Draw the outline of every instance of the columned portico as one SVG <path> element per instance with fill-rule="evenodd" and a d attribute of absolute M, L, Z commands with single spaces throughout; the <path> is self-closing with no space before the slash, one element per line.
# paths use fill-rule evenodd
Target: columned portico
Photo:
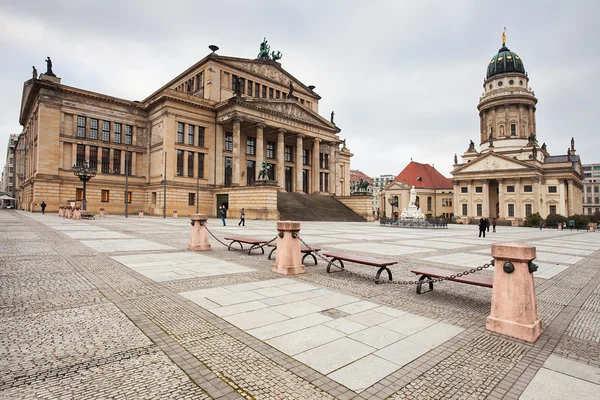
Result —
<path fill-rule="evenodd" d="M 258 179 L 258 175 L 262 167 L 262 163 L 265 160 L 264 155 L 264 129 L 266 125 L 262 123 L 258 123 L 256 126 L 256 175 L 255 179 Z"/>
<path fill-rule="evenodd" d="M 296 179 L 295 188 L 295 192 L 302 193 L 302 189 L 303 187 L 302 183 L 303 173 L 302 163 L 303 149 L 303 142 L 304 134 L 297 134 L 296 141 L 296 148 L 295 167 Z"/>
<path fill-rule="evenodd" d="M 316 193 L 320 192 L 320 145 L 321 139 L 317 138 L 313 138 L 312 161 L 312 193 Z"/>
<path fill-rule="evenodd" d="M 281 189 L 285 189 L 285 160 L 284 162 L 285 155 L 284 151 L 285 143 L 285 129 L 277 129 L 277 172 L 276 176 L 278 184 Z"/>

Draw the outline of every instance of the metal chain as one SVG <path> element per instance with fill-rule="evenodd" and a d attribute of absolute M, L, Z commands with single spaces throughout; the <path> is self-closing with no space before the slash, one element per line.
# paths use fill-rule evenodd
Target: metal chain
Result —
<path fill-rule="evenodd" d="M 205 224 L 204 226 L 211 236 L 218 242 L 226 247 L 231 250 L 236 250 L 245 251 L 248 249 L 244 249 L 230 248 L 230 246 L 219 239 L 211 232 Z M 274 238 L 265 243 L 262 247 L 266 246 L 271 243 L 277 239 L 277 236 L 274 237 Z"/>
<path fill-rule="evenodd" d="M 391 284 L 404 285 L 412 285 L 420 283 L 426 284 L 444 281 L 445 280 L 453 280 L 453 279 L 471 274 L 493 266 L 495 260 L 491 259 L 490 263 L 486 263 L 480 266 L 455 274 L 451 275 L 448 277 L 443 277 L 431 279 L 410 281 L 411 280 L 393 281 L 388 280 L 386 281 L 378 281 L 378 282 Z M 341 271 L 346 271 L 352 275 L 371 280 L 372 276 L 350 271 L 335 264 L 331 264 Z M 330 260 L 317 252 L 300 237 L 299 238 L 301 243 L 309 249 L 321 259 L 325 262 L 329 264 Z"/>

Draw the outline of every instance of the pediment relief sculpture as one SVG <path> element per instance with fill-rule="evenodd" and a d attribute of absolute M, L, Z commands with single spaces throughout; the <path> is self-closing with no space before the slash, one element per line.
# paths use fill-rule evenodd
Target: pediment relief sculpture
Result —
<path fill-rule="evenodd" d="M 512 162 L 499 157 L 486 157 L 485 159 L 478 161 L 473 162 L 460 171 L 462 172 L 491 171 L 512 170 L 517 169 L 526 169 L 527 167 L 522 165 L 518 163 Z"/>
<path fill-rule="evenodd" d="M 325 125 L 322 121 L 313 115 L 308 112 L 304 110 L 299 106 L 295 104 L 281 103 L 262 103 L 258 105 L 259 108 L 266 109 L 278 112 L 294 118 L 298 119 L 315 124 L 321 125 Z"/>
<path fill-rule="evenodd" d="M 248 63 L 231 61 L 227 61 L 226 65 L 227 64 L 246 71 L 262 76 L 280 83 L 285 86 L 289 86 L 290 77 L 282 72 L 274 66 L 263 63 Z M 300 81 L 293 90 L 312 96 L 313 95 L 300 86 Z"/>

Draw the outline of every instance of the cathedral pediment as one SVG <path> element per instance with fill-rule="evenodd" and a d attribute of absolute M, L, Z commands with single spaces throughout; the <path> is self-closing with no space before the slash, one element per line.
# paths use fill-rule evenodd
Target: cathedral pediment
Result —
<path fill-rule="evenodd" d="M 468 163 L 459 167 L 453 171 L 453 175 L 459 173 L 487 172 L 523 170 L 533 169 L 533 167 L 521 161 L 512 159 L 492 153 L 490 153 L 475 159 Z"/>
<path fill-rule="evenodd" d="M 275 102 L 269 101 L 253 101 L 248 103 L 260 110 L 273 112 L 281 114 L 287 117 L 292 118 L 315 125 L 319 125 L 329 129 L 335 128 L 335 126 L 319 115 L 292 101 Z"/>

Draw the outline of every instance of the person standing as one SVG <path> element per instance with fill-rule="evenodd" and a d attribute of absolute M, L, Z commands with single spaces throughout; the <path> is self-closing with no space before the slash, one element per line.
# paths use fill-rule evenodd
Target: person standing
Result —
<path fill-rule="evenodd" d="M 226 210 L 224 206 L 222 205 L 220 208 L 220 212 L 223 225 L 224 226 L 226 226 Z"/>
<path fill-rule="evenodd" d="M 482 217 L 479 222 L 479 237 L 483 236 L 482 235 L 482 233 L 484 238 L 485 238 L 486 222 L 484 218 Z"/>
<path fill-rule="evenodd" d="M 485 218 L 486 225 L 486 229 L 488 233 L 489 232 L 490 222 L 488 218 Z"/>
<path fill-rule="evenodd" d="M 40 205 L 42 213 L 43 214 L 45 214 L 45 210 L 47 205 L 46 204 L 43 200 L 42 203 Z"/>
<path fill-rule="evenodd" d="M 543 222 L 541 219 L 540 222 L 539 227 L 540 231 L 541 231 L 543 227 Z"/>
<path fill-rule="evenodd" d="M 243 225 L 241 226 L 245 226 L 245 210 L 243 207 L 240 212 L 240 223 L 239 221 L 238 226 Z"/>
<path fill-rule="evenodd" d="M 493 230 L 494 234 L 496 232 L 496 228 L 497 222 L 496 218 L 493 218 L 492 223 Z"/>

